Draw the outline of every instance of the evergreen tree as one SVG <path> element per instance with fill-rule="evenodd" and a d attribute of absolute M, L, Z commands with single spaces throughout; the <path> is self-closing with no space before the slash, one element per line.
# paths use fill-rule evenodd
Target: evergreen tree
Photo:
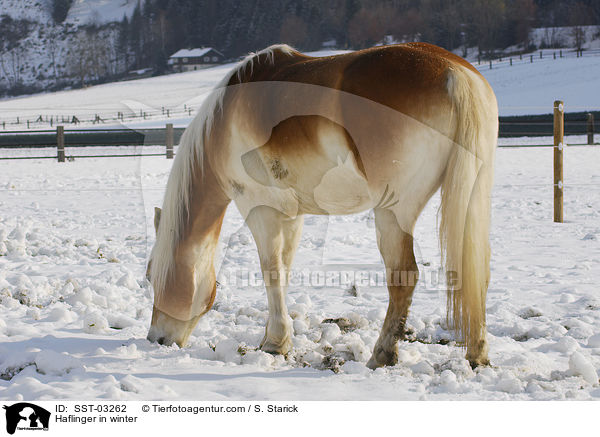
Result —
<path fill-rule="evenodd" d="M 56 24 L 57 23 L 62 23 L 66 18 L 72 3 L 72 0 L 52 0 L 52 16 Z"/>

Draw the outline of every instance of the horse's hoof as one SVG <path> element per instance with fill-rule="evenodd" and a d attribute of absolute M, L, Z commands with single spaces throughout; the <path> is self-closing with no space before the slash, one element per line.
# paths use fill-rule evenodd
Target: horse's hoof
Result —
<path fill-rule="evenodd" d="M 485 358 L 471 359 L 469 359 L 469 363 L 472 369 L 474 370 L 478 367 L 483 367 L 490 366 L 490 362 L 488 358 L 486 356 Z"/>
<path fill-rule="evenodd" d="M 395 366 L 398 362 L 398 354 L 397 350 L 390 351 L 386 351 L 382 349 L 373 352 L 373 354 L 367 363 L 367 367 L 373 370 L 380 367 L 387 366 Z"/>
<path fill-rule="evenodd" d="M 287 338 L 282 342 L 274 342 L 266 340 L 266 339 L 261 342 L 260 349 L 265 352 L 276 355 L 287 355 L 290 351 L 292 347 L 292 343 L 291 339 Z"/>

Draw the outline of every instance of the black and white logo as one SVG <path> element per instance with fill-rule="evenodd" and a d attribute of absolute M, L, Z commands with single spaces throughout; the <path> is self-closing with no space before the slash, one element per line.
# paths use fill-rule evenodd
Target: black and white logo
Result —
<path fill-rule="evenodd" d="M 24 430 L 28 431 L 41 430 L 47 431 L 49 427 L 50 416 L 50 412 L 34 404 L 24 402 L 2 407 L 6 410 L 6 429 L 9 434 L 14 434 L 16 430 Z"/>

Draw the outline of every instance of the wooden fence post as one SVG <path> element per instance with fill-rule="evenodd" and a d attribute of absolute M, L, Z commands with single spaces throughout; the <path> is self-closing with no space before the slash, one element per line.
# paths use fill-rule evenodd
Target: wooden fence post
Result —
<path fill-rule="evenodd" d="M 57 126 L 57 156 L 58 162 L 65 162 L 65 152 L 64 145 L 65 147 L 64 134 L 64 126 Z"/>
<path fill-rule="evenodd" d="M 169 159 L 173 159 L 173 144 L 174 140 L 173 129 L 173 125 L 172 123 L 168 123 L 167 125 L 166 123 L 166 158 Z"/>
<path fill-rule="evenodd" d="M 554 104 L 554 222 L 561 223 L 563 222 L 563 193 L 564 189 L 563 172 L 564 129 L 564 105 L 562 101 L 555 101 Z"/>
<path fill-rule="evenodd" d="M 594 143 L 594 117 L 593 113 L 588 113 L 587 116 L 587 129 L 588 141 L 588 145 L 593 145 Z"/>

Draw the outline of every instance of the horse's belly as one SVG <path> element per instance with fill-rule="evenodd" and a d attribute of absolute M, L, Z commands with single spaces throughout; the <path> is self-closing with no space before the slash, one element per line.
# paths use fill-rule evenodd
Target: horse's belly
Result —
<path fill-rule="evenodd" d="M 350 214 L 362 211 L 370 207 L 371 201 L 367 181 L 361 172 L 357 169 L 356 164 L 351 154 L 349 154 L 345 162 L 340 159 L 337 166 L 332 168 L 322 176 L 320 183 L 313 189 L 313 198 L 316 205 L 328 214 L 336 215 L 345 214 Z"/>

